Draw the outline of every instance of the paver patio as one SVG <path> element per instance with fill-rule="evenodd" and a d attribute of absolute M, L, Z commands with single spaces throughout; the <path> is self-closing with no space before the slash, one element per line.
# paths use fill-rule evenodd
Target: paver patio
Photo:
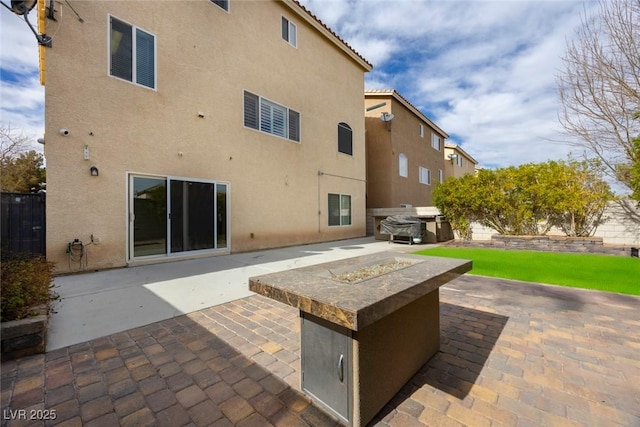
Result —
<path fill-rule="evenodd" d="M 372 424 L 383 426 L 536 426 L 547 425 L 640 426 L 640 297 L 628 296 L 470 276 L 464 276 L 441 288 L 441 349 L 387 405 Z M 298 426 L 328 426 L 337 424 L 299 392 L 300 358 L 298 311 L 263 297 L 255 295 L 196 312 L 17 361 L 2 363 L 2 425 L 169 426 Z M 22 409 L 26 417 L 56 414 L 55 420 L 19 420 Z"/>

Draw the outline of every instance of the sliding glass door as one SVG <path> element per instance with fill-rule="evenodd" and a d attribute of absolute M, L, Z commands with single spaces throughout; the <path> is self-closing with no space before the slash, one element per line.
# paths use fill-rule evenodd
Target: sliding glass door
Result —
<path fill-rule="evenodd" d="M 171 252 L 180 252 L 194 250 L 210 249 L 215 248 L 214 240 L 215 234 L 215 203 L 214 198 L 215 184 L 177 180 L 172 180 L 170 185 L 171 199 L 170 203 L 171 243 Z"/>
<path fill-rule="evenodd" d="M 130 242 L 130 258 L 158 255 L 166 255 L 194 251 L 222 249 L 227 248 L 228 242 L 227 234 L 228 222 L 228 184 L 208 181 L 166 177 L 153 177 L 130 175 L 130 222 L 129 226 Z"/>
<path fill-rule="evenodd" d="M 167 187 L 165 178 L 134 177 L 131 182 L 132 202 L 130 218 L 133 220 L 130 229 L 133 257 L 137 257 L 163 254 L 167 253 Z"/>

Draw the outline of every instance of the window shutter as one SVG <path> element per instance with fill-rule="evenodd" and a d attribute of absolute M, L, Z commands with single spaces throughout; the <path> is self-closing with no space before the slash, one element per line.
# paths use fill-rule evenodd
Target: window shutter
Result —
<path fill-rule="evenodd" d="M 268 133 L 272 133 L 272 109 L 269 103 L 263 99 L 260 103 L 260 130 Z"/>
<path fill-rule="evenodd" d="M 111 67 L 110 74 L 115 76 L 132 82 L 132 66 L 133 62 L 132 37 L 132 27 L 114 18 L 111 18 Z"/>
<path fill-rule="evenodd" d="M 136 28 L 136 83 L 152 88 L 155 88 L 155 63 L 154 40 L 154 36 Z"/>
<path fill-rule="evenodd" d="M 300 114 L 293 110 L 289 110 L 289 116 L 288 131 L 289 139 L 300 143 Z"/>
<path fill-rule="evenodd" d="M 273 134 L 283 137 L 287 137 L 286 131 L 286 127 L 287 113 L 286 109 L 279 107 L 272 107 L 273 120 L 272 129 Z"/>
<path fill-rule="evenodd" d="M 342 122 L 338 124 L 338 151 L 349 155 L 353 155 L 352 128 L 347 124 Z"/>
<path fill-rule="evenodd" d="M 258 96 L 245 91 L 244 94 L 244 126 L 257 130 L 259 126 L 258 114 L 258 110 L 259 98 Z"/>

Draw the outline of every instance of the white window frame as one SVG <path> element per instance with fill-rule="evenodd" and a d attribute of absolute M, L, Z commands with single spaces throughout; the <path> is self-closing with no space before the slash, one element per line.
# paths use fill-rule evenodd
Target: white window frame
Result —
<path fill-rule="evenodd" d="M 456 158 L 456 164 L 458 167 L 462 167 L 463 165 L 463 159 L 461 155 L 459 153 Z"/>
<path fill-rule="evenodd" d="M 264 99 L 260 99 L 260 130 L 265 133 L 267 133 L 284 138 L 288 138 L 288 110 L 286 107 L 274 102 Z"/>
<path fill-rule="evenodd" d="M 353 214 L 352 201 L 353 197 L 349 194 L 333 193 L 328 193 L 327 198 L 327 225 L 330 227 L 339 227 L 352 226 L 353 222 Z M 331 214 L 329 204 L 329 196 L 338 196 L 340 205 L 340 214 L 339 216 L 340 224 L 331 224 Z M 343 202 L 347 197 L 349 201 L 348 216 L 348 223 L 344 223 L 343 219 L 347 210 L 343 206 Z"/>
<path fill-rule="evenodd" d="M 431 136 L 431 144 L 432 148 L 437 149 L 435 150 L 441 151 L 442 149 L 442 140 L 439 135 L 433 134 Z"/>
<path fill-rule="evenodd" d="M 424 126 L 423 124 L 419 124 L 419 136 L 422 138 L 424 138 Z"/>
<path fill-rule="evenodd" d="M 439 183 L 443 183 L 444 181 L 444 173 L 442 169 L 439 169 L 438 173 L 439 179 Z"/>
<path fill-rule="evenodd" d="M 157 91 L 158 82 L 157 67 L 157 38 L 155 34 L 130 23 L 113 15 L 109 14 L 107 16 L 108 23 L 107 21 L 108 58 L 107 63 L 108 69 L 107 71 L 109 76 L 135 85 L 147 89 Z M 131 27 L 132 35 L 132 75 L 131 80 L 112 74 L 112 48 L 111 44 L 112 38 L 112 18 L 122 23 Z M 154 62 L 153 66 L 154 80 L 153 87 L 142 84 L 136 82 L 137 78 L 137 59 L 136 44 L 137 30 L 145 33 L 153 37 L 154 45 Z"/>
<path fill-rule="evenodd" d="M 431 171 L 428 169 L 423 167 L 419 167 L 419 183 L 427 185 L 431 185 Z"/>
<path fill-rule="evenodd" d="M 281 21 L 281 33 L 282 39 L 292 46 L 297 48 L 297 28 L 296 24 L 292 22 L 288 17 L 282 16 Z M 286 37 L 283 33 L 284 27 L 286 23 L 287 28 L 287 32 Z"/>
<path fill-rule="evenodd" d="M 231 183 L 227 181 L 223 181 L 161 174 L 159 175 L 126 171 L 126 187 L 127 201 L 126 212 L 127 222 L 126 231 L 127 235 L 126 252 L 127 264 L 131 264 L 146 259 L 175 258 L 187 258 L 199 254 L 222 253 L 229 253 L 231 249 Z M 213 184 L 215 189 L 219 185 L 226 187 L 226 205 L 224 210 L 219 210 L 224 213 L 224 225 L 226 232 L 226 241 L 225 246 L 219 246 L 216 239 L 213 248 L 201 249 L 176 252 L 171 251 L 171 241 L 172 233 L 170 217 L 171 213 L 171 193 L 170 182 L 176 180 L 194 182 L 209 184 Z M 167 200 L 166 207 L 167 222 L 166 227 L 166 246 L 167 250 L 162 254 L 148 255 L 141 255 L 135 256 L 132 224 L 134 220 L 134 193 L 131 191 L 134 178 L 144 178 L 161 179 L 165 180 Z M 218 210 L 217 199 L 214 195 L 214 208 L 217 214 Z M 217 234 L 217 225 L 214 225 L 214 229 Z M 214 239 L 218 236 L 215 234 Z"/>
<path fill-rule="evenodd" d="M 399 153 L 399 176 L 407 178 L 408 176 L 408 160 L 407 156 L 403 153 Z"/>
<path fill-rule="evenodd" d="M 288 140 L 295 143 L 301 143 L 301 114 L 296 110 L 291 109 L 283 105 L 258 95 L 246 90 L 243 90 L 243 126 L 248 129 L 252 129 L 264 133 Z M 270 108 L 270 110 L 279 109 L 284 112 L 284 135 L 263 130 L 263 105 Z M 245 101 L 245 93 L 258 98 L 257 112 L 256 112 L 258 120 L 256 127 L 247 126 L 245 116 L 247 107 Z M 292 138 L 290 126 L 291 115 L 297 115 L 298 120 L 297 133 L 297 139 Z M 271 126 L 271 130 L 273 130 L 273 123 Z"/>

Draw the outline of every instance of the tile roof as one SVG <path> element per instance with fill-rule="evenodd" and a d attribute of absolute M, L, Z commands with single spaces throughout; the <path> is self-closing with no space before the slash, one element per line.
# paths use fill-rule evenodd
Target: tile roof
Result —
<path fill-rule="evenodd" d="M 468 153 L 459 145 L 454 143 L 446 142 L 445 143 L 445 148 L 447 148 L 455 150 L 460 152 L 461 153 L 470 160 L 476 165 L 478 165 L 478 161 Z"/>
<path fill-rule="evenodd" d="M 373 67 L 373 65 L 327 25 L 323 22 L 314 14 L 297 0 L 284 0 L 284 3 L 297 10 L 301 16 L 309 18 L 316 23 L 330 35 L 335 39 L 336 44 L 340 45 L 354 57 L 360 60 L 365 69 L 369 72 Z M 291 6 L 295 4 L 295 8 Z"/>
<path fill-rule="evenodd" d="M 449 136 L 446 132 L 439 127 L 430 119 L 416 107 L 398 92 L 394 89 L 371 89 L 369 90 L 365 90 L 365 98 L 367 94 L 368 95 L 376 96 L 377 95 L 394 97 L 403 104 L 410 110 L 415 114 L 422 119 L 445 138 L 448 138 Z"/>

